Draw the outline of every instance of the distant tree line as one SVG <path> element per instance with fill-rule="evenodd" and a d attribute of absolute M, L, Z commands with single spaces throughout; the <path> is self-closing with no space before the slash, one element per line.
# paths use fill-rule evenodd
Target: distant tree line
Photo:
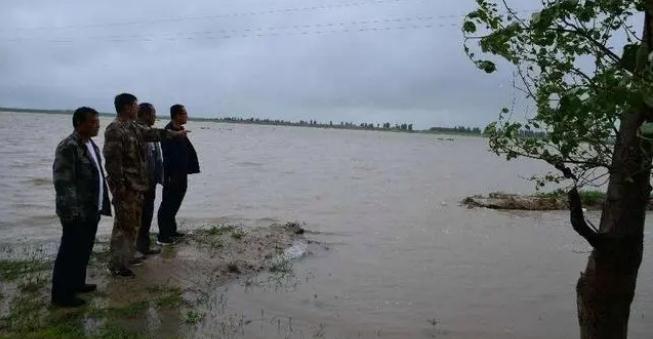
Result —
<path fill-rule="evenodd" d="M 246 118 L 236 117 L 226 117 L 224 118 L 218 118 L 217 121 L 237 123 L 263 124 L 270 125 L 299 126 L 317 127 L 330 128 L 355 129 L 384 130 L 392 130 L 412 132 L 413 130 L 413 124 L 411 123 L 392 124 L 388 122 L 382 124 L 378 123 L 358 123 L 341 121 L 337 122 L 332 121 L 326 122 L 320 122 L 316 120 L 302 120 L 295 122 L 286 120 L 274 119 Z"/>
<path fill-rule="evenodd" d="M 482 135 L 482 131 L 481 129 L 477 127 L 472 127 L 459 126 L 455 127 L 431 127 L 428 131 L 439 133 L 448 133 L 465 134 L 469 134 Z"/>
<path fill-rule="evenodd" d="M 448 127 L 432 127 L 426 130 L 414 130 L 413 123 L 389 123 L 391 122 L 379 123 L 366 122 L 358 123 L 342 121 L 333 122 L 335 121 L 321 122 L 314 119 L 294 121 L 279 119 L 270 119 L 233 117 L 213 118 L 206 118 L 193 116 L 190 120 L 220 122 L 252 124 L 283 126 L 299 126 L 325 128 L 345 129 L 393 131 L 404 132 L 429 133 L 459 134 L 474 135 L 484 135 L 483 131 L 478 127 L 468 127 L 464 126 Z M 14 108 L 0 107 L 0 111 L 27 112 L 43 113 L 66 114 L 70 114 L 73 110 L 58 110 L 36 109 Z M 520 130 L 519 135 L 525 138 L 542 138 L 546 136 L 546 132 L 537 132 L 529 130 Z M 100 115 L 113 116 L 113 113 L 102 113 Z"/>

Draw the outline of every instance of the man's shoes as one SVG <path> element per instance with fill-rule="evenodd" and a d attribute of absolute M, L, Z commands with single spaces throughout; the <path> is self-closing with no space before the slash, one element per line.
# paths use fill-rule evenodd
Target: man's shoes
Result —
<path fill-rule="evenodd" d="M 138 266 L 142 265 L 144 260 L 144 256 L 142 257 L 136 257 L 130 260 L 129 263 L 132 266 Z"/>
<path fill-rule="evenodd" d="M 160 238 L 156 240 L 157 245 L 164 246 L 168 246 L 173 245 L 175 244 L 175 240 L 172 238 Z"/>
<path fill-rule="evenodd" d="M 144 253 L 140 251 L 135 251 L 134 258 L 135 259 L 137 259 L 144 260 L 145 258 L 146 257 Z"/>
<path fill-rule="evenodd" d="M 115 277 L 128 277 L 130 278 L 135 277 L 135 274 L 129 269 L 125 267 L 121 267 L 123 268 L 111 269 L 109 269 L 110 273 Z"/>
<path fill-rule="evenodd" d="M 151 248 L 153 249 L 149 249 L 141 251 L 139 251 L 145 255 L 154 255 L 162 253 L 160 248 Z"/>
<path fill-rule="evenodd" d="M 88 293 L 97 290 L 97 285 L 95 284 L 86 284 L 76 289 L 75 291 L 81 293 Z"/>
<path fill-rule="evenodd" d="M 174 232 L 172 235 L 173 238 L 182 238 L 186 236 L 186 234 L 184 233 L 178 232 Z"/>
<path fill-rule="evenodd" d="M 73 298 L 60 299 L 56 298 L 52 298 L 52 302 L 51 300 L 52 305 L 60 307 L 79 307 L 85 304 L 86 302 L 82 299 L 75 297 L 71 297 Z"/>

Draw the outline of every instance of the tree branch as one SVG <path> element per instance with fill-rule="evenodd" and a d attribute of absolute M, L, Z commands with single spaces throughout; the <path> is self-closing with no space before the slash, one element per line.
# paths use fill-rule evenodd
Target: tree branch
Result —
<path fill-rule="evenodd" d="M 570 214 L 570 220 L 573 228 L 576 232 L 590 243 L 590 245 L 596 249 L 600 249 L 602 244 L 600 234 L 592 229 L 585 220 L 584 213 L 582 209 L 582 203 L 576 185 L 569 191 L 568 195 Z"/>
<path fill-rule="evenodd" d="M 588 41 L 592 45 L 602 52 L 605 55 L 611 58 L 615 63 L 620 63 L 621 59 L 618 55 L 604 45 L 594 39 L 581 29 L 572 23 L 569 22 L 563 18 L 560 20 L 573 29 L 567 29 L 560 27 L 557 28 L 557 30 L 563 32 L 573 34 L 581 37 Z"/>

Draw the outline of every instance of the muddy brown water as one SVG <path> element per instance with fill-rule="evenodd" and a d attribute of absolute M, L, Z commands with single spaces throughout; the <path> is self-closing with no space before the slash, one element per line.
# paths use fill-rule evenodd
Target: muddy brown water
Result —
<path fill-rule="evenodd" d="M 574 285 L 586 262 L 589 248 L 570 228 L 566 212 L 511 212 L 464 208 L 457 203 L 466 196 L 494 192 L 531 193 L 534 185 L 524 178 L 549 170 L 535 161 L 505 161 L 488 152 L 486 139 L 429 135 L 191 122 L 188 127 L 201 160 L 202 174 L 191 176 L 188 194 L 179 215 L 184 229 L 222 222 L 258 226 L 294 220 L 307 223 L 308 237 L 324 243 L 330 248 L 293 261 L 293 274 L 279 279 L 268 279 L 263 275 L 213 288 L 204 309 L 205 318 L 190 331 L 169 334 L 197 337 L 270 338 L 435 338 L 573 338 L 578 336 Z M 70 116 L 41 114 L 0 113 L 0 245 L 5 249 L 26 244 L 44 243 L 56 248 L 61 229 L 54 214 L 54 193 L 51 181 L 51 167 L 56 143 L 71 131 Z M 640 271 L 636 297 L 632 308 L 630 328 L 631 338 L 650 338 L 653 330 L 653 259 L 648 254 L 652 244 L 650 216 L 647 225 L 645 257 Z M 111 218 L 103 218 L 99 232 L 105 236 L 110 232 Z M 111 119 L 101 118 L 102 132 Z M 588 216 L 598 221 L 599 215 L 593 212 Z M 102 144 L 101 134 L 95 141 Z"/>

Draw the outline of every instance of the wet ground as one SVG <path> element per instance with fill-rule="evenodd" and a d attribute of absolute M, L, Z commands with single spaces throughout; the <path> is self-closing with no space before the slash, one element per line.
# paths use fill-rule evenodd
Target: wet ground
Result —
<path fill-rule="evenodd" d="M 80 295 L 88 304 L 79 308 L 62 308 L 49 306 L 50 273 L 52 265 L 52 256 L 45 251 L 24 248 L 31 255 L 20 259 L 0 261 L 0 337 L 33 338 L 50 337 L 61 338 L 82 337 L 138 337 L 169 338 L 214 336 L 218 334 L 222 337 L 241 332 L 253 320 L 242 317 L 235 323 L 223 320 L 217 315 L 221 306 L 220 300 L 214 300 L 216 289 L 231 283 L 241 283 L 247 286 L 275 284 L 282 287 L 292 274 L 292 262 L 327 248 L 305 238 L 301 227 L 297 223 L 247 229 L 242 227 L 227 225 L 213 226 L 197 230 L 175 245 L 165 248 L 161 254 L 147 257 L 143 264 L 133 267 L 136 277 L 130 278 L 112 277 L 107 270 L 108 249 L 106 241 L 98 241 L 87 273 L 87 282 L 98 284 L 98 291 Z M 205 329 L 208 325 L 213 329 L 209 333 Z"/>

